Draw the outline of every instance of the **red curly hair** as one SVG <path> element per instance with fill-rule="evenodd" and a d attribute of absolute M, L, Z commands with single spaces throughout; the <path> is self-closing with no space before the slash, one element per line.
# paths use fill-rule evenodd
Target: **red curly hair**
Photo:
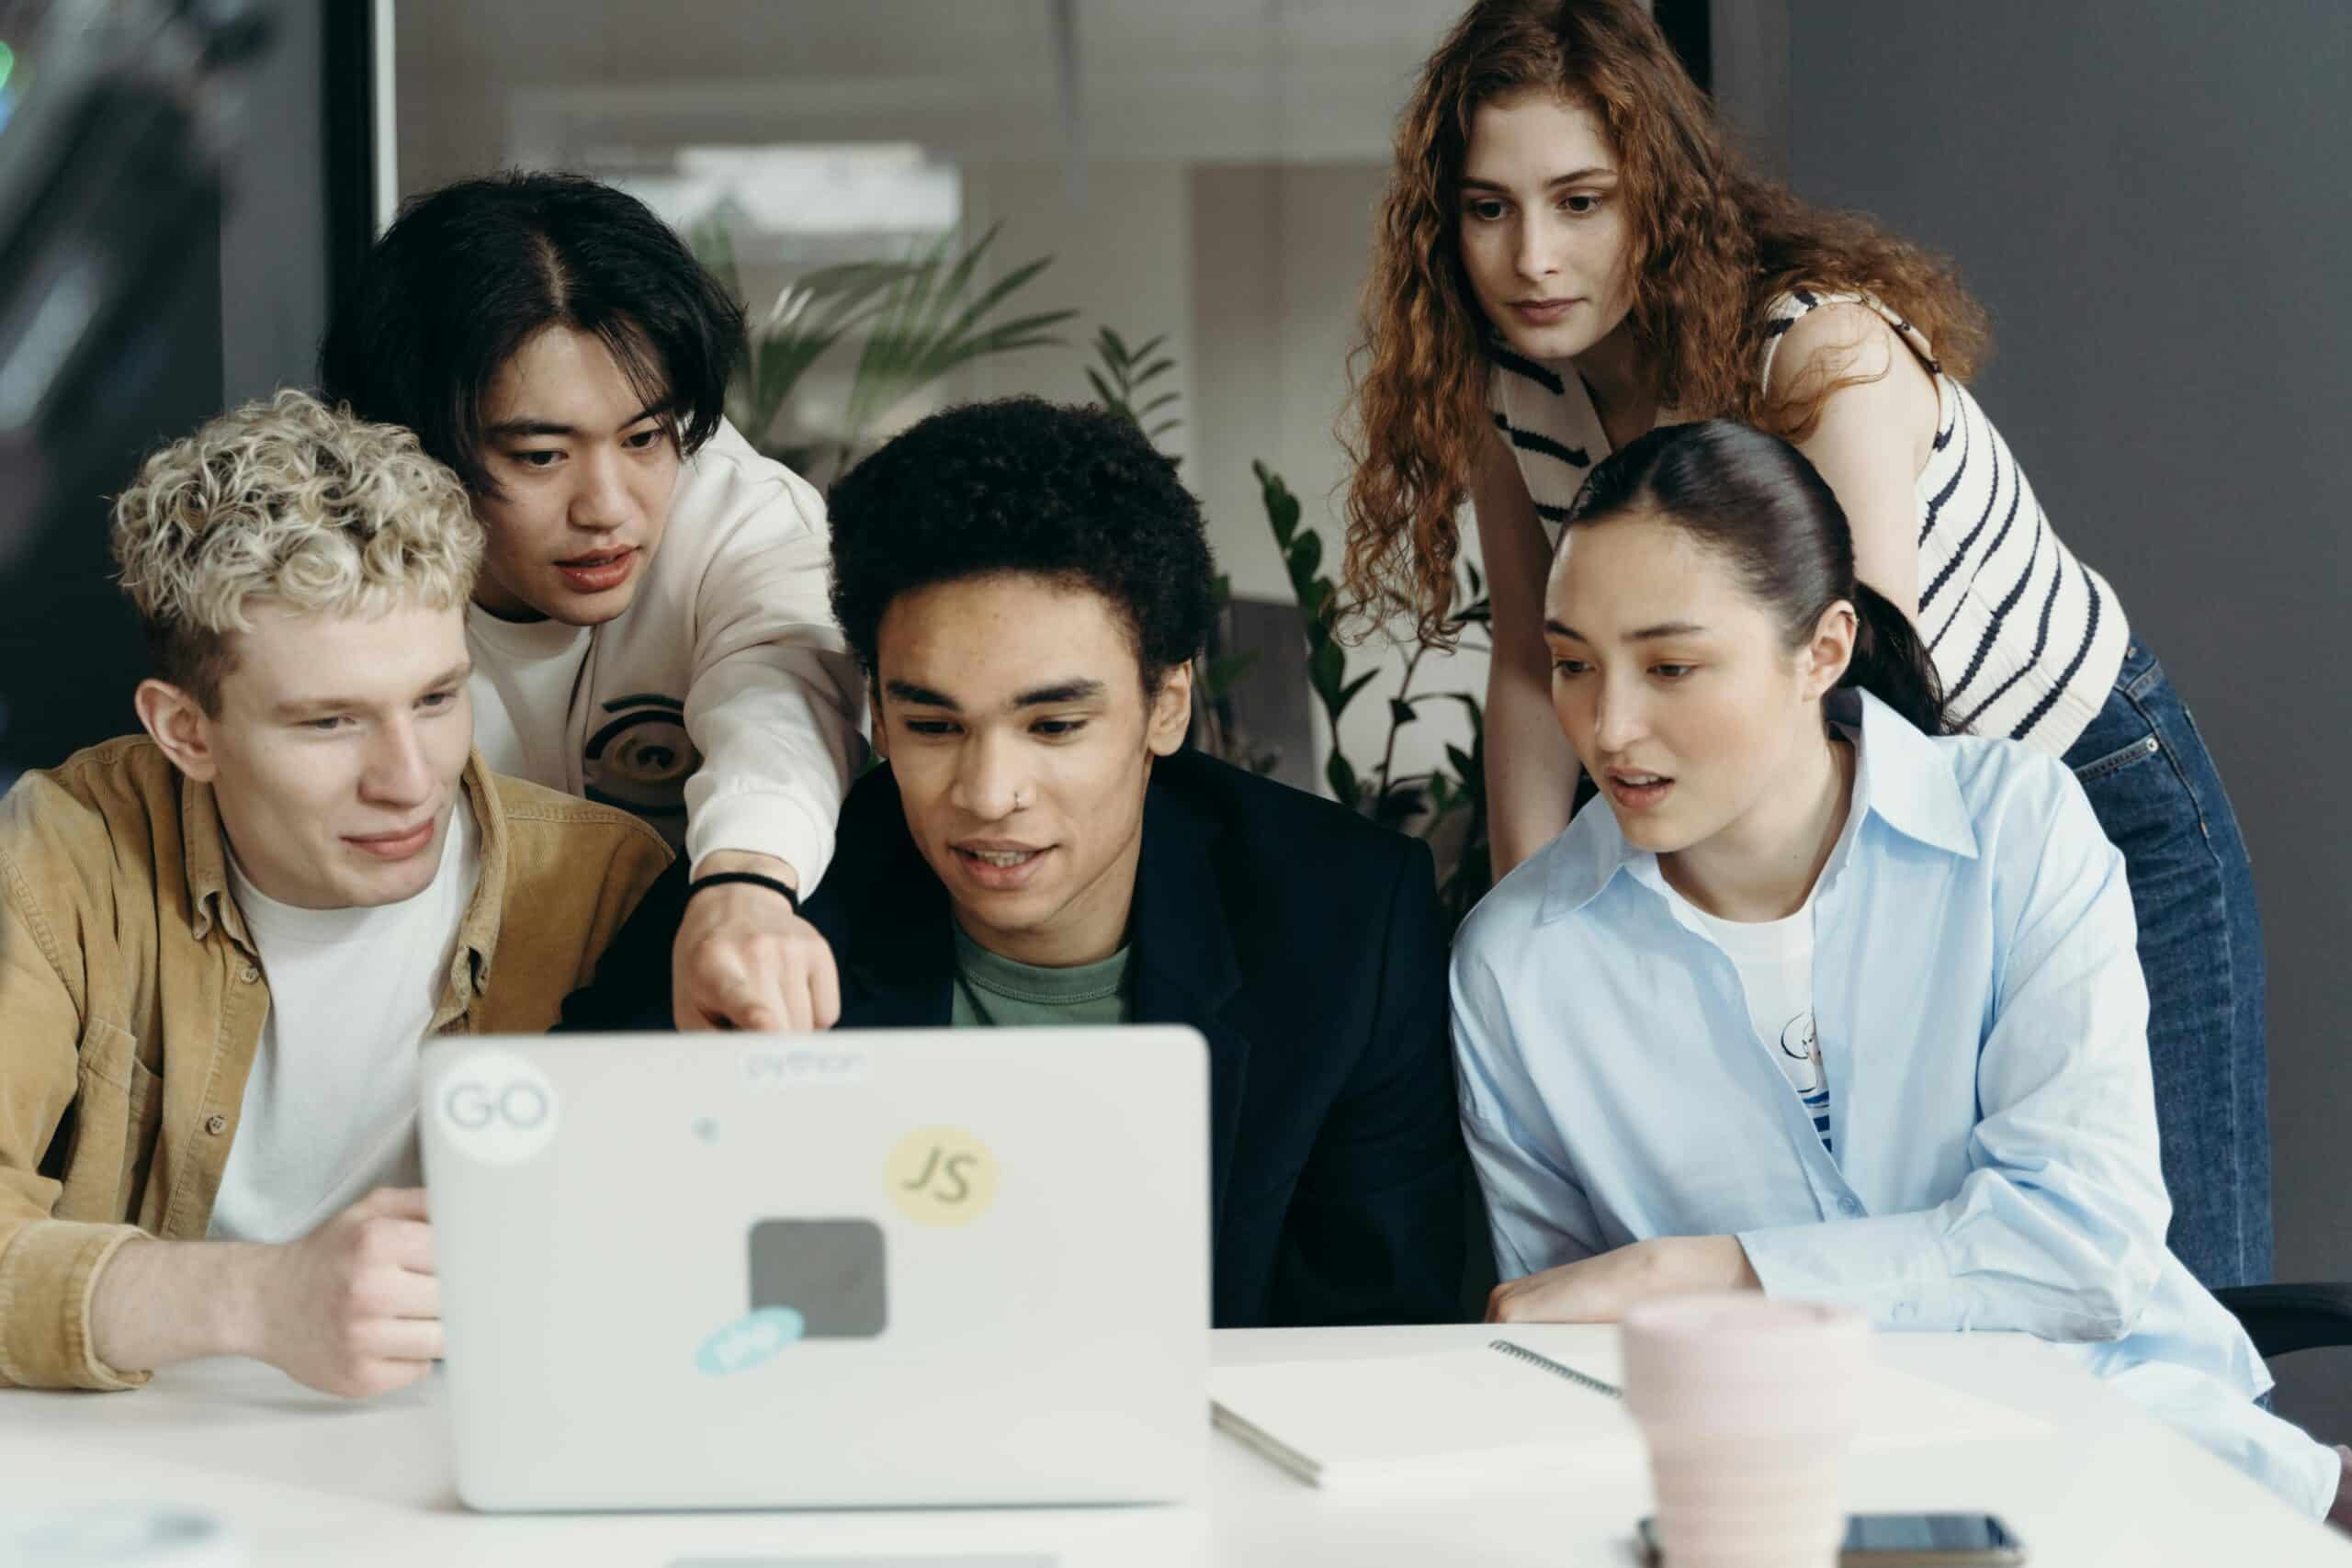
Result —
<path fill-rule="evenodd" d="M 1833 365 L 1768 400 L 1760 376 L 1769 304 L 1794 287 L 1869 292 L 1904 316 L 1934 344 L 1943 372 L 1965 382 L 1982 363 L 1989 343 L 1984 315 L 1942 259 L 1883 232 L 1865 216 L 1818 209 L 1746 169 L 1728 147 L 1707 102 L 1639 0 L 1478 0 L 1430 55 L 1397 125 L 1395 174 L 1378 211 L 1345 444 L 1356 466 L 1347 494 L 1346 600 L 1359 619 L 1410 615 L 1423 643 L 1451 648 L 1460 510 L 1483 442 L 1492 440 L 1487 323 L 1459 258 L 1460 178 L 1477 108 L 1530 88 L 1553 93 L 1595 115 L 1618 159 L 1629 212 L 1634 299 L 1628 323 L 1660 403 L 1694 418 L 1730 417 L 1799 441 L 1812 431 L 1829 393 L 1858 379 Z"/>

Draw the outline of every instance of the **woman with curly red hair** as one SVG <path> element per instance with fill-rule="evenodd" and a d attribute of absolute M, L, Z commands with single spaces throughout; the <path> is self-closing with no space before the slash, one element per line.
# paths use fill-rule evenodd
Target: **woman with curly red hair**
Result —
<path fill-rule="evenodd" d="M 1540 603 L 1554 541 L 1592 465 L 1657 424 L 1726 416 L 1788 438 L 1826 478 L 1851 522 L 1859 576 L 1910 616 L 1938 671 L 1957 728 L 2014 739 L 2064 758 L 2125 858 L 2153 1004 L 2151 1029 L 2176 1249 L 2209 1286 L 2267 1279 L 2271 1265 L 2261 939 L 2249 863 L 2221 781 L 2187 711 L 2108 584 L 2060 542 L 2009 449 L 1966 388 L 1987 346 L 1984 315 L 1941 261 L 1858 216 L 1819 210 L 1744 167 L 1639 0 L 1479 0 L 1429 58 L 1398 125 L 1396 175 L 1379 212 L 1355 397 L 1346 577 L 1351 600 L 1368 615 L 1409 615 L 1426 642 L 1451 642 L 1461 503 L 1474 504 L 1491 593 L 1494 650 L 1487 712 L 1488 804 L 1498 875 L 1563 830 L 1579 769 L 1554 718 Z M 1706 681 L 1708 671 L 1677 665 L 1656 680 Z"/>

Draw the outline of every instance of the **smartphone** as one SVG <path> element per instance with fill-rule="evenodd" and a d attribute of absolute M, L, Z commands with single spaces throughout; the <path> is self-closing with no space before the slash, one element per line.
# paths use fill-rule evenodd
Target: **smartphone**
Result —
<path fill-rule="evenodd" d="M 1999 1517 L 1984 1514 L 1886 1514 L 1849 1516 L 1839 1555 L 1840 1568 L 2011 1568 L 2027 1561 L 2022 1545 Z M 1652 1518 L 1644 1517 L 1637 1528 L 1643 1561 L 1652 1568 L 1661 1567 Z"/>

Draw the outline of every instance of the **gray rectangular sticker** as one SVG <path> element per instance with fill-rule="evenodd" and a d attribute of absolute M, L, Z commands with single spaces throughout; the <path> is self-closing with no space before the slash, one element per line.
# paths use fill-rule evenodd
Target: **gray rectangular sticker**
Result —
<path fill-rule="evenodd" d="M 879 1225 L 866 1219 L 773 1219 L 755 1222 L 749 1234 L 750 1309 L 788 1307 L 801 1314 L 804 1338 L 871 1337 L 883 1334 L 888 1319 L 885 1239 Z"/>

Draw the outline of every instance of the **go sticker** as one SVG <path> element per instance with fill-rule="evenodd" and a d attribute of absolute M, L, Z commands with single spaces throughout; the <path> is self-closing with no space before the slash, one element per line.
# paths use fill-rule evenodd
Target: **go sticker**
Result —
<path fill-rule="evenodd" d="M 916 1129 L 902 1139 L 889 1157 L 885 1177 L 892 1198 L 906 1217 L 922 1225 L 949 1227 L 967 1225 L 988 1210 L 996 1195 L 999 1171 L 992 1152 L 978 1137 L 957 1127 L 933 1126 Z"/>
<path fill-rule="evenodd" d="M 491 1164 L 518 1164 L 538 1155 L 554 1137 L 559 1121 L 559 1107 L 553 1083 L 537 1066 L 514 1052 L 487 1047 L 463 1055 L 441 1078 L 435 1094 L 435 1113 L 450 1145 L 459 1152 Z"/>
<path fill-rule="evenodd" d="M 775 1306 L 756 1310 L 714 1332 L 697 1350 L 695 1359 L 697 1370 L 707 1376 L 723 1376 L 750 1370 L 771 1359 L 787 1347 L 804 1337 L 805 1322 L 802 1314 L 790 1306 Z"/>

